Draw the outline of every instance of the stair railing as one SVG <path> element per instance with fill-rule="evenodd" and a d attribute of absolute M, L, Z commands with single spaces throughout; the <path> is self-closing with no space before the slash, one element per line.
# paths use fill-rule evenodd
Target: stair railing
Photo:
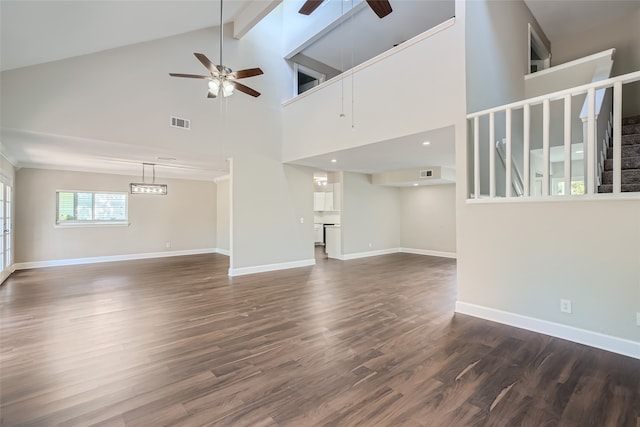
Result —
<path fill-rule="evenodd" d="M 612 88 L 613 162 L 613 194 L 621 193 L 622 92 L 623 86 L 640 80 L 640 71 L 631 73 L 551 93 L 466 115 L 472 123 L 473 153 L 473 172 L 472 197 L 476 199 L 481 198 L 480 125 L 480 118 L 489 117 L 489 141 L 495 140 L 495 113 L 505 113 L 505 164 L 506 172 L 505 193 L 506 197 L 513 197 L 512 164 L 511 148 L 512 142 L 511 116 L 514 110 L 523 110 L 523 198 L 531 197 L 530 184 L 530 108 L 535 105 L 542 105 L 542 150 L 543 154 L 542 197 L 550 197 L 550 177 L 551 173 L 549 132 L 550 124 L 550 102 L 555 101 L 564 101 L 564 157 L 565 167 L 571 163 L 571 103 L 573 97 L 586 94 L 587 105 L 585 158 L 587 176 L 585 194 L 592 195 L 597 193 L 598 164 L 596 124 L 596 90 Z M 496 197 L 494 150 L 494 144 L 490 142 L 489 163 L 489 197 Z M 571 173 L 564 175 L 564 188 L 571 189 Z M 571 192 L 566 190 L 565 195 L 571 198 Z"/>
<path fill-rule="evenodd" d="M 515 160 L 512 155 L 512 159 L 511 163 L 513 168 L 512 181 L 512 187 L 517 197 L 520 197 L 524 195 L 524 185 L 523 181 L 522 174 Z M 506 143 L 506 138 L 501 141 L 499 140 L 495 142 L 495 147 L 501 161 L 506 170 L 507 165 L 506 158 L 506 153 L 505 149 Z"/>

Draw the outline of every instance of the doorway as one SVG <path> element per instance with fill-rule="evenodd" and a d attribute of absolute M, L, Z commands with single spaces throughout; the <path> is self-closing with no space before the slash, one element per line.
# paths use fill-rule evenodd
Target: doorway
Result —
<path fill-rule="evenodd" d="M 2 231 L 2 235 L 0 238 L 0 283 L 6 279 L 11 273 L 11 267 L 13 263 L 12 238 L 12 187 L 6 179 L 2 179 L 0 182 L 0 226 Z"/>

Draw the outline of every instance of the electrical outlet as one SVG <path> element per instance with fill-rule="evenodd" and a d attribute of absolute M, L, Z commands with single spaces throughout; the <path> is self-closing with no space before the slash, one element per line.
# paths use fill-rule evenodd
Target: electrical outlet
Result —
<path fill-rule="evenodd" d="M 369 243 L 368 246 L 370 248 L 372 248 L 372 243 Z"/>
<path fill-rule="evenodd" d="M 300 217 L 300 224 L 304 224 L 304 217 Z"/>
<path fill-rule="evenodd" d="M 171 244 L 170 242 L 166 242 L 165 245 L 165 246 L 167 249 L 171 248 Z"/>
<path fill-rule="evenodd" d="M 636 322 L 637 326 L 640 326 L 640 312 L 637 312 L 636 315 Z"/>
<path fill-rule="evenodd" d="M 572 311 L 572 309 L 571 300 L 565 299 L 561 299 L 560 302 L 560 311 L 566 313 L 571 313 Z"/>

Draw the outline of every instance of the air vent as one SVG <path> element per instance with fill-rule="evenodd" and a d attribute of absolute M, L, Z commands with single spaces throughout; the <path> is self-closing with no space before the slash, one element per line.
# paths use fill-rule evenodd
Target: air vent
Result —
<path fill-rule="evenodd" d="M 433 170 L 420 170 L 420 179 L 424 179 L 433 177 Z"/>
<path fill-rule="evenodd" d="M 172 116 L 171 118 L 170 116 L 170 126 L 173 127 L 180 128 L 188 130 L 190 129 L 190 120 L 185 119 Z"/>

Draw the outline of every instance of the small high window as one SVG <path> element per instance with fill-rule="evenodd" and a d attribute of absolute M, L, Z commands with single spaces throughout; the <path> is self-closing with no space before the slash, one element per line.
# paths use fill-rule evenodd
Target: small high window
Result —
<path fill-rule="evenodd" d="M 528 25 L 529 31 L 529 72 L 534 73 L 545 69 L 550 68 L 550 62 L 551 54 L 540 37 L 531 24 Z"/>
<path fill-rule="evenodd" d="M 298 95 L 322 83 L 326 80 L 326 75 L 296 63 L 294 63 L 294 95 Z"/>

